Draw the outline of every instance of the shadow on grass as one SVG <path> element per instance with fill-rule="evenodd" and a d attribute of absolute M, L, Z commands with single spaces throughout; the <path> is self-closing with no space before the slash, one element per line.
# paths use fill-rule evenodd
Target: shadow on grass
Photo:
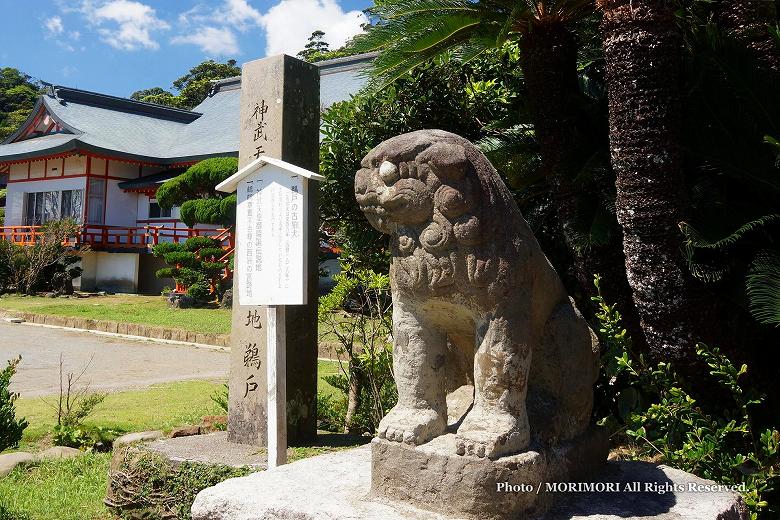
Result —
<path fill-rule="evenodd" d="M 9 509 L 5 504 L 0 503 L 0 520 L 31 520 L 31 518 L 28 514 Z"/>

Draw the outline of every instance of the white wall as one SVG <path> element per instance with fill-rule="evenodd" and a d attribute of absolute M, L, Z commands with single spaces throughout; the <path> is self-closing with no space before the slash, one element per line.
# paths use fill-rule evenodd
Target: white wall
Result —
<path fill-rule="evenodd" d="M 111 226 L 123 226 L 132 227 L 136 226 L 138 203 L 139 194 L 132 192 L 126 192 L 118 187 L 119 181 L 107 179 L 106 210 L 105 224 Z"/>
<path fill-rule="evenodd" d="M 18 226 L 23 225 L 24 217 L 24 202 L 25 194 L 30 192 L 54 191 L 84 189 L 86 184 L 86 177 L 79 177 L 77 178 L 66 178 L 27 182 L 12 182 L 7 185 L 6 210 L 5 226 Z"/>
<path fill-rule="evenodd" d="M 97 252 L 86 252 L 82 257 L 81 265 L 84 270 L 80 282 L 80 289 L 88 291 L 95 290 L 104 290 L 114 292 L 136 293 L 138 286 L 139 264 L 139 253 L 119 253 Z"/>

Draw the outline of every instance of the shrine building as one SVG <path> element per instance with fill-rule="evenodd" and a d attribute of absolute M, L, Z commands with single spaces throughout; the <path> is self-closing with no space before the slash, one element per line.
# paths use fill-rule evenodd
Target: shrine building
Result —
<path fill-rule="evenodd" d="M 202 224 L 191 228 L 179 220 L 179 208 L 163 209 L 156 203 L 155 194 L 160 185 L 199 161 L 213 157 L 238 156 L 239 128 L 240 76 L 214 82 L 211 92 L 203 102 L 190 111 L 56 85 L 47 86 L 25 123 L 0 145 L 0 180 L 5 176 L 7 184 L 5 223 L 0 228 L 0 240 L 10 240 L 21 245 L 29 245 L 40 239 L 40 226 L 48 221 L 71 218 L 82 226 L 74 242 L 90 245 L 90 250 L 81 257 L 82 277 L 74 281 L 77 289 L 138 293 L 159 293 L 165 285 L 172 286 L 172 281 L 156 279 L 155 272 L 165 265 L 151 254 L 151 248 L 159 242 L 179 242 L 193 236 L 210 236 L 220 241 L 227 257 L 234 247 L 232 231 Z M 322 109 L 356 93 L 366 82 L 361 72 L 370 62 L 374 55 L 360 55 L 319 62 Z"/>

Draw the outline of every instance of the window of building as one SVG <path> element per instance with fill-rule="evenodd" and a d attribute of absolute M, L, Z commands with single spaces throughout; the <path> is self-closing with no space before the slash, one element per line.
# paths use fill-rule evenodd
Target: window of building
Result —
<path fill-rule="evenodd" d="M 83 190 L 64 190 L 62 191 L 35 192 L 27 193 L 25 203 L 26 207 L 25 214 L 25 221 L 26 225 L 40 225 L 50 221 L 70 218 L 81 223 L 83 209 L 82 204 Z"/>
<path fill-rule="evenodd" d="M 165 209 L 161 207 L 155 199 L 149 199 L 149 219 L 167 218 L 171 218 L 172 214 L 172 208 Z"/>
<path fill-rule="evenodd" d="M 87 204 L 88 208 L 87 217 L 87 224 L 103 225 L 104 221 L 105 192 L 106 179 L 90 177 L 88 180 L 88 199 Z"/>

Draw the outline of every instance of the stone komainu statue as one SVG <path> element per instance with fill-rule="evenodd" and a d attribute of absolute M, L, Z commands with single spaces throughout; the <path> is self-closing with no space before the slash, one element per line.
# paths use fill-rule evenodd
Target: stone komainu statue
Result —
<path fill-rule="evenodd" d="M 394 441 L 419 445 L 447 432 L 447 392 L 463 384 L 474 384 L 474 404 L 456 427 L 456 453 L 496 458 L 524 450 L 530 442 L 555 443 L 570 440 L 587 430 L 592 406 L 592 386 L 598 374 L 598 345 L 592 332 L 573 304 L 497 172 L 472 143 L 456 135 L 438 130 L 424 130 L 398 136 L 381 143 L 365 157 L 354 181 L 357 201 L 373 227 L 391 236 L 394 343 L 394 370 L 398 391 L 398 403 L 381 422 L 378 436 Z"/>

